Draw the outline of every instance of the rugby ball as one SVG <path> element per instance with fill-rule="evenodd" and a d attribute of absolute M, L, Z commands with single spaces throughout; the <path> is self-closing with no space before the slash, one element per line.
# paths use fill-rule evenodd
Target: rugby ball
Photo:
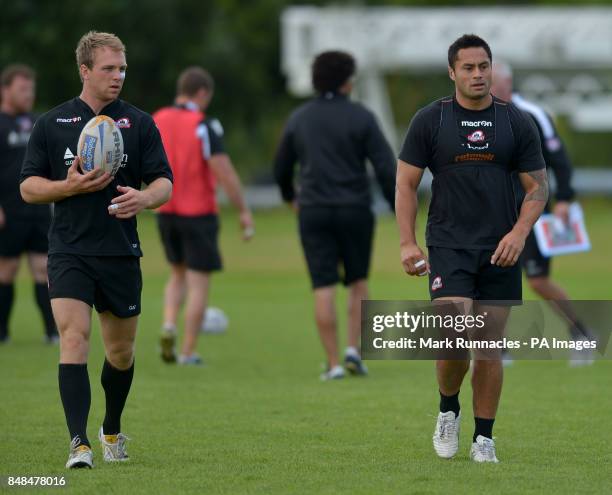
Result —
<path fill-rule="evenodd" d="M 201 328 L 201 333 L 222 333 L 227 330 L 229 322 L 227 315 L 220 308 L 212 307 L 208 307 L 205 312 Z"/>
<path fill-rule="evenodd" d="M 83 170 L 87 172 L 96 169 L 108 172 L 112 175 L 115 175 L 119 168 L 123 157 L 124 147 L 122 135 L 114 120 L 105 115 L 98 115 L 90 120 L 83 128 L 79 137 L 77 148 L 77 153 L 81 160 L 81 166 Z"/>

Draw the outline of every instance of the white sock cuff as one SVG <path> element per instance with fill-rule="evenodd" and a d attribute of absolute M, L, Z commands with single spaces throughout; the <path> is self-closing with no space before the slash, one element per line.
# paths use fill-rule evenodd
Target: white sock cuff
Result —
<path fill-rule="evenodd" d="M 162 330 L 168 332 L 176 332 L 176 325 L 172 323 L 165 322 L 162 327 Z"/>
<path fill-rule="evenodd" d="M 347 356 L 360 357 L 360 355 L 359 351 L 356 347 L 350 346 L 346 348 L 345 355 Z"/>

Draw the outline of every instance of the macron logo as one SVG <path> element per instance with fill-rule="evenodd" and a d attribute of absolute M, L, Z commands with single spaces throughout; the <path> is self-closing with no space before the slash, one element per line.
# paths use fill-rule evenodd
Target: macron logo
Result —
<path fill-rule="evenodd" d="M 461 121 L 461 125 L 464 127 L 492 127 L 493 123 L 490 121 Z"/>
<path fill-rule="evenodd" d="M 64 160 L 71 159 L 75 158 L 68 146 L 65 151 L 64 158 Z"/>
<path fill-rule="evenodd" d="M 75 116 L 70 118 L 65 118 L 59 117 L 61 118 L 56 118 L 56 123 L 74 123 L 78 122 L 82 120 L 80 116 Z"/>

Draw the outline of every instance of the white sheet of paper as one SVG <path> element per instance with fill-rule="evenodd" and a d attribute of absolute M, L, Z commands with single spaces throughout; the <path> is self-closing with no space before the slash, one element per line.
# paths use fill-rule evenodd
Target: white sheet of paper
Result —
<path fill-rule="evenodd" d="M 542 214 L 534 226 L 534 230 L 539 248 L 543 255 L 547 257 L 568 254 L 590 251 L 591 246 L 587 231 L 585 226 L 582 208 L 575 202 L 570 205 L 569 212 L 569 225 L 564 224 L 560 219 L 551 214 Z"/>

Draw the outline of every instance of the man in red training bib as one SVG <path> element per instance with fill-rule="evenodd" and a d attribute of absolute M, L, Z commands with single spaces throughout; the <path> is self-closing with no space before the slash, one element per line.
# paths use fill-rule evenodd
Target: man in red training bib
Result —
<path fill-rule="evenodd" d="M 161 134 L 163 142 L 174 176 L 174 197 L 159 209 L 158 226 L 167 259 L 171 267 L 171 275 L 166 286 L 162 333 L 160 341 L 162 361 L 170 363 L 176 362 L 177 358 L 175 349 L 177 317 L 182 303 L 186 297 L 185 334 L 182 350 L 178 358 L 179 364 L 192 365 L 201 364 L 202 360 L 195 351 L 209 292 L 210 274 L 223 268 L 218 243 L 219 224 L 216 197 L 216 180 L 220 182 L 230 200 L 238 208 L 241 230 L 246 241 L 254 235 L 253 219 L 244 199 L 240 180 L 225 149 L 223 142 L 223 128 L 218 120 L 206 116 L 205 112 L 213 96 L 214 82 L 210 74 L 200 67 L 189 67 L 180 74 L 177 83 L 177 94 L 174 105 L 160 109 L 153 116 Z"/>

